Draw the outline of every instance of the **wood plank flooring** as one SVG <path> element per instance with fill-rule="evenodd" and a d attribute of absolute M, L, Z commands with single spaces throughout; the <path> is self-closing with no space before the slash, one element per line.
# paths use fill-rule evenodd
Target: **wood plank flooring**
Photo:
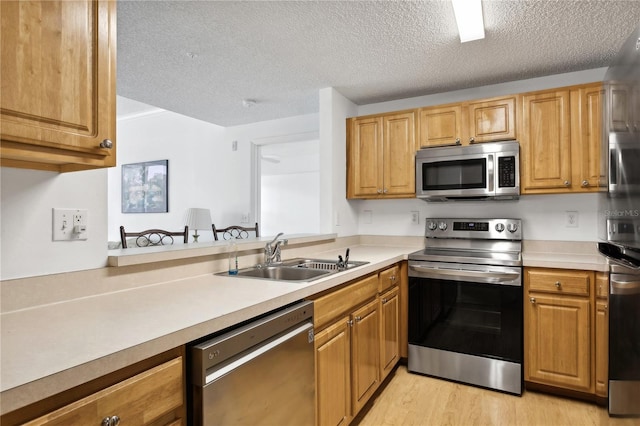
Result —
<path fill-rule="evenodd" d="M 507 426 L 640 426 L 640 418 L 609 418 L 606 407 L 600 407 L 595 404 L 526 390 L 521 397 L 516 396 L 410 373 L 404 365 L 400 365 L 391 379 L 377 396 L 374 402 L 365 407 L 366 412 L 360 414 L 352 423 L 361 426 L 431 425 L 472 426 L 488 425 Z"/>

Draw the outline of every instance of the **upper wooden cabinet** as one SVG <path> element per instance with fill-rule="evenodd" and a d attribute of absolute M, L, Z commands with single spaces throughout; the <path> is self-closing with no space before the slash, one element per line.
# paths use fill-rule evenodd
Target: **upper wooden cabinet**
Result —
<path fill-rule="evenodd" d="M 420 131 L 420 148 L 445 145 L 468 144 L 516 139 L 516 96 L 507 96 L 449 105 L 423 108 L 419 109 Z"/>
<path fill-rule="evenodd" d="M 458 104 L 451 105 L 422 108 L 419 111 L 420 132 L 419 143 L 420 148 L 448 145 L 460 144 L 463 138 L 462 127 L 462 106 Z"/>
<path fill-rule="evenodd" d="M 610 119 L 608 126 L 610 130 L 619 133 L 636 132 L 640 132 L 640 93 L 636 87 L 632 88 L 623 84 L 612 84 L 607 87 L 609 100 L 607 108 L 609 108 L 608 115 Z"/>
<path fill-rule="evenodd" d="M 0 158 L 2 166 L 47 170 L 63 172 L 112 166 L 116 165 L 116 87 L 116 2 L 107 0 L 88 0 L 84 1 L 0 1 L 2 66 L 1 70 L 0 131 L 1 137 Z"/>
<path fill-rule="evenodd" d="M 347 198 L 406 198 L 415 197 L 415 110 L 397 113 L 353 118 L 347 119 Z"/>
<path fill-rule="evenodd" d="M 523 194 L 545 193 L 591 192 L 598 190 L 599 179 L 601 175 L 600 158 L 602 87 L 600 83 L 522 94 L 520 126 L 521 186 Z"/>

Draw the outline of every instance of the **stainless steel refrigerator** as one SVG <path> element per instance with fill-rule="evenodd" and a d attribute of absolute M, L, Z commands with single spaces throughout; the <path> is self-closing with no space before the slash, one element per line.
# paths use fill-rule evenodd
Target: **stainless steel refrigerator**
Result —
<path fill-rule="evenodd" d="M 640 416 L 640 25 L 626 41 L 605 76 L 604 89 L 602 154 L 603 164 L 603 189 L 599 197 L 599 251 L 610 260 L 609 310 L 609 414 L 613 416 Z"/>

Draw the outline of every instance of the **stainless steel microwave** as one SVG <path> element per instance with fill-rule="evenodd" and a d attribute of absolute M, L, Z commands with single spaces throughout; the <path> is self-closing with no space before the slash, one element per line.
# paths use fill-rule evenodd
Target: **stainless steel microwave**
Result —
<path fill-rule="evenodd" d="M 515 141 L 486 143 L 467 146 L 457 146 L 426 148 L 419 150 L 416 155 L 416 196 L 427 201 L 493 200 L 511 200 L 518 199 L 520 194 L 519 159 L 519 143 Z"/>

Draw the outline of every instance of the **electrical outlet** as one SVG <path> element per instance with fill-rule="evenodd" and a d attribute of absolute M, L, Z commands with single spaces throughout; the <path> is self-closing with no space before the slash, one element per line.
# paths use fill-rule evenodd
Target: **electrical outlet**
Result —
<path fill-rule="evenodd" d="M 87 240 L 87 228 L 88 210 L 84 209 L 65 209 L 53 208 L 52 211 L 52 241 L 64 241 Z"/>
<path fill-rule="evenodd" d="M 249 213 L 245 213 L 241 215 L 240 223 L 249 223 L 250 219 L 250 215 Z"/>
<path fill-rule="evenodd" d="M 566 211 L 565 214 L 565 226 L 568 227 L 578 227 L 579 225 L 579 213 L 576 211 Z"/>
<path fill-rule="evenodd" d="M 417 211 L 412 211 L 411 214 L 411 220 L 412 224 L 419 224 L 419 212 Z"/>

